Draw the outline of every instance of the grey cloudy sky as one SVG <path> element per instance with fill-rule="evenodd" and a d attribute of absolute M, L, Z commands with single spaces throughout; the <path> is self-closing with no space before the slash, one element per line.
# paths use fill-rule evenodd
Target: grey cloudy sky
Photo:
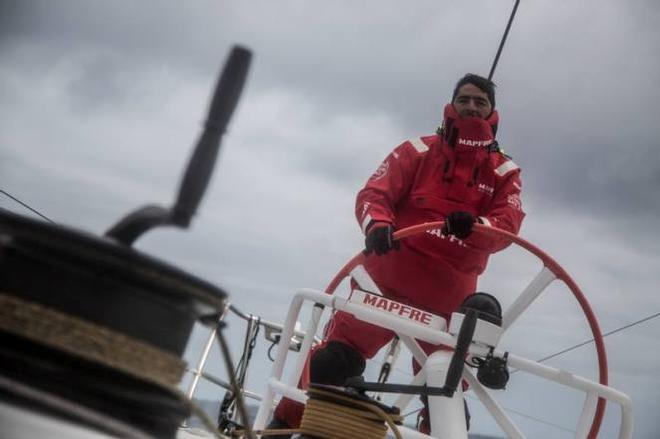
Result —
<path fill-rule="evenodd" d="M 513 2 L 506 1 L 412 2 L 197 1 L 193 2 L 1 1 L 0 15 L 0 188 L 30 203 L 57 222 L 101 233 L 124 213 L 146 202 L 169 203 L 201 123 L 217 72 L 232 44 L 241 43 L 256 53 L 246 90 L 224 142 L 216 174 L 191 231 L 157 230 L 144 237 L 136 246 L 226 287 L 237 307 L 272 320 L 281 321 L 295 287 L 323 288 L 337 269 L 361 247 L 361 236 L 352 214 L 355 193 L 392 148 L 405 139 L 434 131 L 455 80 L 468 70 L 486 75 Z M 659 282 L 660 148 L 659 101 L 660 6 L 654 1 L 586 0 L 582 1 L 523 1 L 496 75 L 501 144 L 523 169 L 524 203 L 528 215 L 521 234 L 557 258 L 581 285 L 606 332 L 660 311 Z M 658 342 L 659 318 L 607 338 L 612 385 L 632 396 L 636 411 L 637 438 L 656 438 L 659 427 L 660 391 Z M 517 325 L 506 340 L 512 350 L 537 359 L 590 337 L 585 325 L 566 289 L 552 287 Z M 573 429 L 581 396 L 558 394 L 554 389 L 518 377 L 503 397 L 509 408 Z M 480 286 L 510 303 L 539 268 L 513 248 L 495 257 Z M 587 347 L 550 362 L 594 378 L 595 356 Z M 572 437 L 563 430 L 513 415 L 530 437 Z M 498 432 L 477 407 L 475 431 Z M 604 429 L 609 438 L 619 415 L 610 408 Z M 262 355 L 251 379 L 256 387 L 267 366 Z M 3 197 L 0 206 L 28 214 L 25 210 Z M 547 398 L 530 398 L 540 390 L 547 393 Z M 194 335 L 193 346 L 204 338 L 201 332 Z"/>

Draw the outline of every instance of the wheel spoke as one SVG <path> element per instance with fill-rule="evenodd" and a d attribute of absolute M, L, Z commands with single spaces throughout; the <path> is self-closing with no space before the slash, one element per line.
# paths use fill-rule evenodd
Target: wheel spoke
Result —
<path fill-rule="evenodd" d="M 409 336 L 397 333 L 400 339 L 412 354 L 419 364 L 422 365 L 426 362 L 427 356 L 415 339 Z M 394 403 L 394 406 L 398 407 L 402 410 L 406 408 L 410 403 L 414 396 L 411 394 L 401 394 Z M 412 380 L 411 385 L 421 385 L 425 383 L 425 376 L 422 369 L 416 375 Z"/>
<path fill-rule="evenodd" d="M 365 269 L 363 265 L 360 264 L 351 270 L 350 275 L 355 281 L 362 290 L 366 291 L 382 296 L 383 294 L 377 285 Z"/>
<path fill-rule="evenodd" d="M 502 328 L 506 331 L 511 325 L 531 304 L 551 282 L 557 278 L 555 274 L 545 266 L 543 268 L 523 291 L 509 308 L 504 313 L 502 320 Z"/>
<path fill-rule="evenodd" d="M 515 439 L 524 439 L 526 438 L 505 412 L 499 404 L 486 390 L 478 381 L 472 372 L 472 371 L 466 368 L 463 373 L 463 377 L 474 391 L 476 395 L 493 417 L 500 427 L 506 434 L 508 438 Z"/>

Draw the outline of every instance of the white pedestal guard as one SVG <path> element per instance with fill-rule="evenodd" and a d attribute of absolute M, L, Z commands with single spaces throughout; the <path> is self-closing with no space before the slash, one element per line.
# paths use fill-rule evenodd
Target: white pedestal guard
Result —
<path fill-rule="evenodd" d="M 291 337 L 303 303 L 308 302 L 351 313 L 361 320 L 390 329 L 398 333 L 431 343 L 455 346 L 456 337 L 446 332 L 432 328 L 412 320 L 406 321 L 383 310 L 356 305 L 345 299 L 309 289 L 304 289 L 296 293 L 289 309 L 282 336 L 285 340 Z M 588 405 L 584 411 L 582 424 L 576 437 L 587 437 L 589 415 L 593 415 L 597 395 L 621 406 L 622 418 L 619 439 L 632 439 L 632 407 L 630 399 L 622 393 L 587 379 L 509 353 L 509 363 L 512 367 L 581 391 L 593 396 L 586 398 Z M 253 429 L 263 429 L 272 411 L 276 400 L 283 395 L 302 402 L 307 397 L 297 387 L 299 376 L 292 375 L 285 382 L 281 377 L 289 351 L 285 344 L 278 348 L 267 390 L 260 405 Z M 467 439 L 465 428 L 465 416 L 463 410 L 462 393 L 459 388 L 454 398 L 430 397 L 429 402 L 431 416 L 432 436 L 438 438 Z M 489 393 L 474 377 L 470 371 L 464 371 L 464 378 L 468 380 L 477 397 L 481 400 L 509 437 L 525 438 Z M 444 376 L 452 354 L 444 350 L 430 355 L 424 370 L 428 385 L 440 387 L 444 384 Z M 484 357 L 490 349 L 480 343 L 471 343 L 470 355 Z M 312 316 L 306 337 L 312 337 L 317 329 L 318 317 Z M 405 428 L 400 430 L 405 438 L 430 437 Z M 312 343 L 300 350 L 298 361 L 305 361 Z M 494 350 L 495 355 L 502 356 L 505 352 Z"/>

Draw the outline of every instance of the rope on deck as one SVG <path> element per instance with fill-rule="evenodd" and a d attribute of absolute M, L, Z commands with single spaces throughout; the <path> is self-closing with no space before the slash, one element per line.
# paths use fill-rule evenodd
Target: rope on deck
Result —
<path fill-rule="evenodd" d="M 254 432 L 265 437 L 282 435 L 299 434 L 303 437 L 313 437 L 327 439 L 384 439 L 389 427 L 397 439 L 403 439 L 397 427 L 404 420 L 401 415 L 388 413 L 379 407 L 376 401 L 371 402 L 362 398 L 358 399 L 349 394 L 340 394 L 342 390 L 332 391 L 316 388 L 310 388 L 307 392 L 309 396 L 299 429 L 271 429 Z M 235 434 L 240 438 L 244 431 L 236 430 Z"/>

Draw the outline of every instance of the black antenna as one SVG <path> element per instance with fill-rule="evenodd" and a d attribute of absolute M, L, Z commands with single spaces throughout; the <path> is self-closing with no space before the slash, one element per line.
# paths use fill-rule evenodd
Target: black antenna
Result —
<path fill-rule="evenodd" d="M 510 29 L 515 15 L 519 4 L 520 0 L 516 0 L 504 33 L 490 71 L 487 79 L 492 80 L 494 73 L 502 51 L 508 35 Z"/>
<path fill-rule="evenodd" d="M 182 179 L 177 198 L 170 209 L 154 205 L 144 206 L 129 214 L 108 230 L 105 235 L 129 246 L 141 235 L 152 228 L 164 225 L 174 225 L 184 228 L 188 227 L 192 217 L 195 213 L 209 182 L 217 157 L 221 138 L 235 109 L 245 83 L 252 54 L 247 48 L 236 46 L 232 49 L 216 87 L 210 106 L 204 128 L 191 157 Z"/>

